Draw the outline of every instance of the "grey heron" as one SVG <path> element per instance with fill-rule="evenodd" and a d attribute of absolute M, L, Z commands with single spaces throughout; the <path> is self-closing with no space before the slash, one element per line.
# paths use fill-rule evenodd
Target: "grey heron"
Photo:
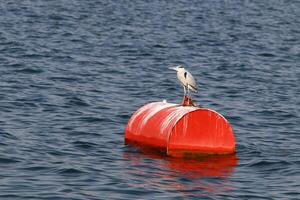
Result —
<path fill-rule="evenodd" d="M 197 85 L 195 79 L 190 72 L 185 69 L 182 65 L 180 65 L 175 67 L 169 68 L 177 71 L 177 76 L 180 82 L 184 89 L 184 96 L 189 95 L 189 91 L 197 92 Z"/>

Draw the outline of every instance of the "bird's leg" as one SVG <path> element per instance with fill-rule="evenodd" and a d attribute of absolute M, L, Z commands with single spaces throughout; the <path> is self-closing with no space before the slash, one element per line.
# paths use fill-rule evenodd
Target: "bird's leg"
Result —
<path fill-rule="evenodd" d="M 186 95 L 186 88 L 183 84 L 184 92 L 184 98 Z"/>

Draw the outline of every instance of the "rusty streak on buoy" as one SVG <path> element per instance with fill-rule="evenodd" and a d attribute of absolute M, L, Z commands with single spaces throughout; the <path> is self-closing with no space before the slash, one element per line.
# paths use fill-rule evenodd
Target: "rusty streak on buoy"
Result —
<path fill-rule="evenodd" d="M 194 106 L 192 99 L 189 97 L 184 97 L 181 105 L 163 102 L 155 102 L 147 104 L 136 111 L 132 116 L 128 122 L 125 129 L 125 144 L 130 144 L 141 147 L 147 147 L 154 148 L 170 156 L 177 157 L 182 157 L 188 155 L 219 154 L 230 154 L 235 152 L 235 140 L 232 128 L 228 121 L 220 114 L 213 110 Z"/>

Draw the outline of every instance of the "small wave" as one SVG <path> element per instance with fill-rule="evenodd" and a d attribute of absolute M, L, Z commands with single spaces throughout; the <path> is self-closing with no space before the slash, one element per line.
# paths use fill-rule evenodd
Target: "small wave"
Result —
<path fill-rule="evenodd" d="M 50 77 L 49 79 L 53 81 L 69 82 L 74 82 L 78 81 L 78 79 L 71 77 Z"/>
<path fill-rule="evenodd" d="M 50 56 L 45 54 L 46 55 L 38 54 L 26 54 L 22 56 L 23 58 L 30 59 L 39 59 L 47 57 L 51 57 Z"/>
<path fill-rule="evenodd" d="M 15 68 L 23 66 L 21 63 L 12 63 L 7 66 L 11 67 L 15 67 Z"/>
<path fill-rule="evenodd" d="M 258 56 L 267 57 L 275 57 L 275 55 L 271 53 L 262 53 L 257 55 L 260 55 Z"/>
<path fill-rule="evenodd" d="M 11 134 L 0 129 L 0 139 L 2 137 L 11 139 L 15 139 L 13 140 L 17 139 L 17 137 Z"/>
<path fill-rule="evenodd" d="M 124 74 L 124 72 L 118 69 L 108 69 L 101 71 L 101 73 L 110 74 L 115 74 L 113 75 L 120 74 Z"/>
<path fill-rule="evenodd" d="M 3 164 L 15 163 L 20 162 L 18 160 L 10 158 L 6 158 L 0 157 L 0 163 Z"/>
<path fill-rule="evenodd" d="M 88 106 L 90 105 L 83 100 L 77 97 L 72 97 L 74 98 L 71 98 L 67 104 L 69 105 L 80 106 Z"/>
<path fill-rule="evenodd" d="M 74 144 L 74 145 L 79 148 L 84 149 L 90 149 L 94 147 L 95 147 L 96 144 L 89 142 L 80 141 L 76 141 L 72 143 Z"/>
<path fill-rule="evenodd" d="M 48 16 L 50 20 L 59 21 L 61 21 L 65 19 L 60 15 L 54 14 L 52 14 Z"/>
<path fill-rule="evenodd" d="M 190 43 L 193 41 L 189 39 L 181 39 L 183 40 L 180 40 L 177 42 L 183 44 Z"/>
<path fill-rule="evenodd" d="M 116 116 L 123 119 L 129 119 L 131 115 L 129 114 L 120 114 Z"/>
<path fill-rule="evenodd" d="M 72 175 L 85 173 L 84 171 L 73 168 L 63 168 L 65 169 L 58 170 L 58 173 L 62 175 Z"/>
<path fill-rule="evenodd" d="M 18 73 L 31 74 L 38 74 L 43 72 L 43 70 L 34 68 L 22 68 L 24 69 L 16 70 L 14 71 Z"/>
<path fill-rule="evenodd" d="M 51 169 L 49 167 L 41 166 L 31 166 L 33 167 L 28 167 L 22 168 L 22 170 L 35 171 L 41 171 Z"/>
<path fill-rule="evenodd" d="M 153 48 L 167 48 L 167 46 L 160 44 L 157 44 L 153 45 Z"/>
<path fill-rule="evenodd" d="M 272 161 L 260 160 L 253 163 L 251 163 L 250 162 L 249 167 L 256 167 L 260 168 L 264 169 L 262 168 L 267 168 L 271 170 L 272 168 L 272 170 L 280 168 L 287 168 L 285 167 L 289 165 L 292 164 L 288 162 L 283 160 L 277 161 Z"/>
<path fill-rule="evenodd" d="M 93 123 L 94 122 L 111 122 L 112 120 L 108 118 L 103 118 L 88 116 L 90 117 L 81 117 L 80 119 L 84 121 Z"/>

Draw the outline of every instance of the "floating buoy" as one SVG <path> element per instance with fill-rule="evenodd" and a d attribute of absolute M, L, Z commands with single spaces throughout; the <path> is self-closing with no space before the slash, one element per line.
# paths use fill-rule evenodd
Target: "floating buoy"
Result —
<path fill-rule="evenodd" d="M 141 147 L 148 147 L 156 149 L 170 156 L 179 157 L 208 154 L 230 154 L 235 152 L 235 140 L 232 128 L 228 121 L 220 114 L 213 110 L 194 106 L 192 101 L 189 97 L 185 97 L 181 105 L 177 104 L 167 103 L 166 101 L 149 103 L 136 111 L 129 120 L 125 129 L 125 144 L 129 144 Z"/>

